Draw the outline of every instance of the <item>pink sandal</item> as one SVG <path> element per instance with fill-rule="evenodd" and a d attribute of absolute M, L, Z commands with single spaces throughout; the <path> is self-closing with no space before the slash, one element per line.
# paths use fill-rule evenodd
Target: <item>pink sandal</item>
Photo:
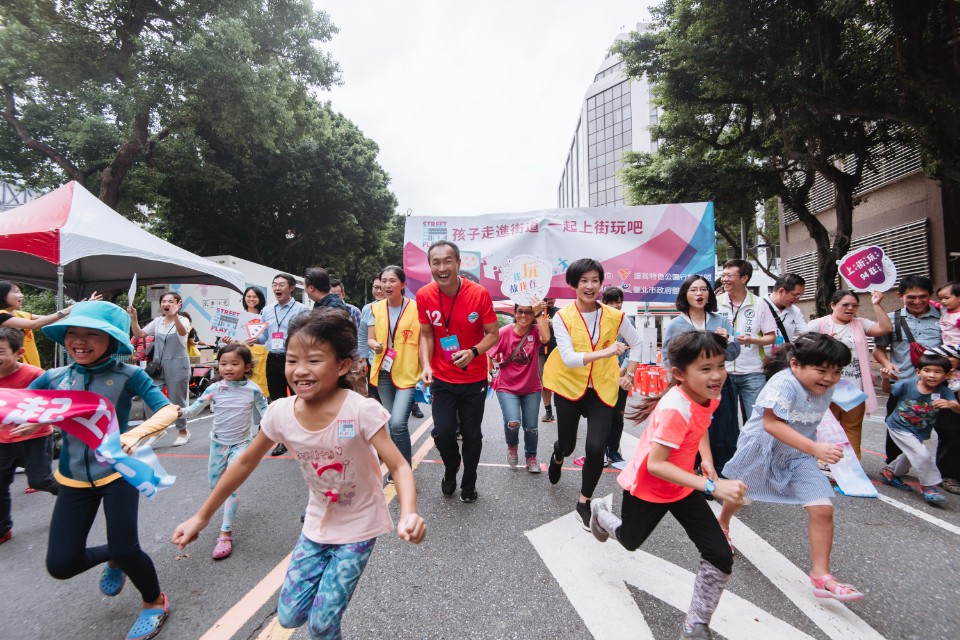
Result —
<path fill-rule="evenodd" d="M 850 584 L 839 583 L 835 577 L 829 573 L 817 578 L 811 572 L 809 576 L 814 588 L 813 591 L 815 597 L 835 599 L 842 602 L 853 601 L 858 601 L 864 599 L 864 594 L 860 592 Z M 833 582 L 832 587 L 827 587 L 827 582 Z"/>
<path fill-rule="evenodd" d="M 232 537 L 220 536 L 214 548 L 212 555 L 213 559 L 223 559 L 231 555 L 232 551 Z"/>

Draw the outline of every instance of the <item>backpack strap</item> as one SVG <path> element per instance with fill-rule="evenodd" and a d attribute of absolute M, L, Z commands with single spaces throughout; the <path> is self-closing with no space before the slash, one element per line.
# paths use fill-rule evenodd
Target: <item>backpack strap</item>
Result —
<path fill-rule="evenodd" d="M 775 319 L 777 326 L 783 337 L 785 343 L 790 343 L 791 341 L 783 323 L 773 304 L 768 300 L 764 297 L 764 302 L 766 303 L 773 315 Z"/>
<path fill-rule="evenodd" d="M 903 335 L 904 333 L 909 343 L 915 342 L 914 338 L 906 322 L 906 320 L 898 308 L 895 312 L 895 320 L 894 324 L 895 328 L 897 342 L 902 341 Z M 903 334 L 901 334 L 901 329 L 902 327 Z"/>

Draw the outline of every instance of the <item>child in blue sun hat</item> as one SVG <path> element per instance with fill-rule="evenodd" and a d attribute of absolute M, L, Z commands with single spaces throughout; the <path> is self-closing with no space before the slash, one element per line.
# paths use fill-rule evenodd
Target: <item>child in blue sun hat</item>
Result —
<path fill-rule="evenodd" d="M 128 575 L 141 594 L 144 608 L 126 637 L 130 640 L 141 640 L 156 636 L 168 614 L 170 604 L 161 589 L 153 561 L 140 547 L 138 533 L 139 491 L 112 469 L 97 463 L 94 452 L 80 439 L 64 433 L 56 478 L 61 485 L 51 520 L 46 564 L 50 574 L 57 579 L 68 579 L 106 562 L 98 584 L 102 593 L 113 597 L 120 592 Z M 70 365 L 47 371 L 30 385 L 30 389 L 76 390 L 97 393 L 110 401 L 114 406 L 124 448 L 129 454 L 146 438 L 175 421 L 179 413 L 140 367 L 120 362 L 112 356 L 132 354 L 129 314 L 116 305 L 102 300 L 76 303 L 69 316 L 41 329 L 49 338 L 64 346 L 72 361 Z M 132 399 L 136 396 L 157 413 L 149 420 L 131 431 L 128 422 Z M 88 548 L 87 537 L 102 502 L 106 522 L 107 544 Z M 22 425 L 24 431 L 39 425 Z"/>

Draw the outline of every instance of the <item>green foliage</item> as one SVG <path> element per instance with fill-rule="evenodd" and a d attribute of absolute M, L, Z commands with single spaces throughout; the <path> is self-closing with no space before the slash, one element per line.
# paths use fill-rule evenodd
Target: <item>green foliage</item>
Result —
<path fill-rule="evenodd" d="M 53 291 L 40 289 L 27 285 L 22 285 L 21 290 L 24 295 L 22 309 L 36 316 L 43 316 L 57 312 L 56 297 Z M 54 367 L 55 359 L 56 343 L 45 336 L 40 329 L 33 332 L 35 341 L 40 357 L 42 368 L 47 369 Z"/>
<path fill-rule="evenodd" d="M 7 126 L 0 137 L 0 177 L 15 177 L 39 189 L 63 183 L 63 175 L 83 183 L 107 203 L 133 218 L 137 217 L 136 204 L 153 204 L 152 180 L 129 174 L 137 168 L 152 169 L 156 154 L 174 132 L 209 129 L 221 139 L 251 143 L 275 151 L 295 123 L 297 107 L 313 100 L 311 92 L 338 82 L 338 65 L 318 47 L 337 31 L 325 13 L 314 10 L 309 0 L 227 0 L 223 2 L 119 0 L 89 0 L 82 2 L 53 2 L 49 0 L 12 0 L 5 3 L 0 22 L 0 89 L 4 94 Z"/>

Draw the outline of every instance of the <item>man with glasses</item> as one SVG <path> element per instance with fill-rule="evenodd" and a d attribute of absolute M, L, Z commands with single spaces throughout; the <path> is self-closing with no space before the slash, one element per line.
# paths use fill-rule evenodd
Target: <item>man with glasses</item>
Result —
<path fill-rule="evenodd" d="M 773 315 L 777 324 L 777 334 L 774 345 L 791 342 L 795 336 L 806 331 L 806 319 L 796 304 L 803 295 L 805 290 L 805 281 L 800 275 L 792 273 L 784 273 L 776 280 L 772 292 L 763 300 Z"/>
<path fill-rule="evenodd" d="M 734 259 L 723 263 L 721 278 L 723 292 L 717 296 L 718 313 L 731 323 L 734 330 L 733 339 L 737 340 L 741 347 L 740 354 L 736 359 L 725 363 L 728 375 L 721 397 L 721 406 L 715 414 L 712 429 L 728 451 L 735 451 L 740 428 L 735 407 L 739 404 L 744 422 L 749 418 L 758 395 L 766 381 L 762 366 L 765 355 L 764 347 L 768 347 L 775 342 L 777 332 L 776 317 L 762 300 L 747 289 L 747 284 L 752 275 L 752 265 L 744 259 Z M 716 471 L 720 472 L 727 460 L 714 454 Z"/>

